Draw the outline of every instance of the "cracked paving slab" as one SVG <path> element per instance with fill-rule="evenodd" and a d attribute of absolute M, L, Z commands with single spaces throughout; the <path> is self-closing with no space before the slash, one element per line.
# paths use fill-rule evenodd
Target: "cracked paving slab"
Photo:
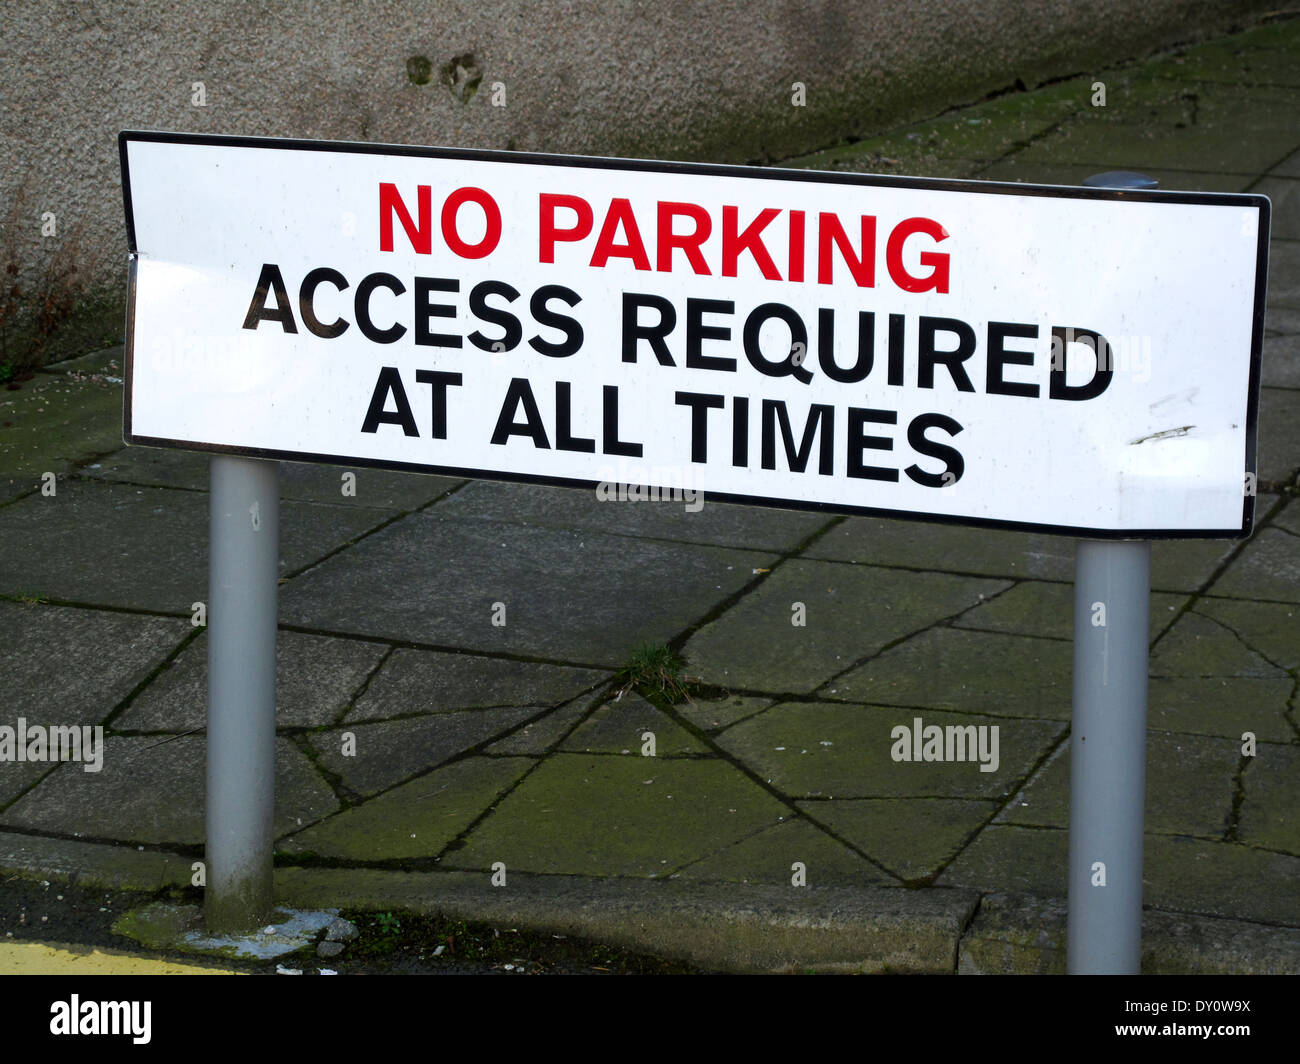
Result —
<path fill-rule="evenodd" d="M 121 369 L 122 350 L 119 346 L 75 360 L 76 377 L 63 369 L 75 366 L 65 362 L 58 372 L 43 371 L 14 391 L 6 389 L 0 401 L 0 503 L 40 487 L 44 472 L 55 472 L 59 491 L 66 487 L 64 475 L 78 464 L 122 446 L 122 396 Z"/>
<path fill-rule="evenodd" d="M 1248 654 L 1257 675 L 1280 675 L 1282 670 L 1300 670 L 1300 607 L 1284 604 L 1256 603 L 1243 600 L 1202 599 L 1195 610 L 1212 624 L 1216 622 L 1221 633 L 1225 633 Z"/>
<path fill-rule="evenodd" d="M 771 566 L 775 557 L 756 552 L 632 539 L 593 532 L 561 531 L 479 520 L 455 520 L 420 514 L 406 517 L 308 572 L 282 589 L 281 620 L 320 629 L 483 651 L 493 651 L 613 666 L 621 665 L 640 643 L 666 641 L 752 579 L 753 568 Z"/>
<path fill-rule="evenodd" d="M 205 838 L 205 738 L 199 735 L 165 740 L 148 737 L 106 736 L 102 770 L 88 774 L 76 763 L 64 763 L 37 787 L 0 814 L 0 825 L 37 831 L 134 843 L 199 845 Z M 280 836 L 337 809 L 337 799 L 308 760 L 285 739 L 276 740 L 276 761 L 274 831 Z"/>
<path fill-rule="evenodd" d="M 537 720 L 527 724 L 510 735 L 493 743 L 483 751 L 490 755 L 524 755 L 541 757 L 549 753 L 576 725 L 600 699 L 600 694 L 592 696 L 584 696 L 556 708 Z"/>
<path fill-rule="evenodd" d="M 1010 585 L 1002 581 L 824 562 L 793 560 L 781 566 L 755 590 L 693 636 L 682 651 L 691 668 L 707 682 L 721 686 L 777 693 L 814 691 L 832 677 L 894 641 L 972 606 Z M 794 626 L 796 602 L 804 605 L 806 625 Z"/>
<path fill-rule="evenodd" d="M 787 510 L 750 507 L 711 501 L 704 495 L 702 508 L 691 513 L 682 502 L 626 502 L 614 504 L 597 500 L 594 492 L 538 485 L 476 481 L 438 505 L 438 514 L 463 519 L 478 519 L 538 526 L 561 530 L 588 529 L 614 535 L 655 538 L 683 542 L 787 552 L 829 522 L 828 515 Z"/>
<path fill-rule="evenodd" d="M 511 729 L 525 720 L 543 714 L 544 706 L 491 708 L 439 713 L 421 717 L 366 724 L 352 724 L 311 735 L 307 740 L 323 767 L 339 776 L 349 789 L 359 794 L 369 796 L 442 763 Z"/>
<path fill-rule="evenodd" d="M 1292 741 L 1294 734 L 1286 716 L 1288 703 L 1297 685 L 1288 677 L 1267 678 L 1251 677 L 1152 677 L 1148 681 L 1148 726 L 1153 729 L 1227 738 L 1239 740 L 1247 730 L 1261 740 L 1280 742 Z"/>
<path fill-rule="evenodd" d="M 1300 859 L 1231 843 L 1172 836 L 1147 835 L 1144 849 L 1143 902 L 1150 907 L 1300 927 Z M 1068 832 L 1064 830 L 995 825 L 985 829 L 936 880 L 936 884 L 1028 893 L 1049 898 L 1067 897 Z"/>
<path fill-rule="evenodd" d="M 537 763 L 531 758 L 470 757 L 430 772 L 328 818 L 281 841 L 279 851 L 290 854 L 310 854 L 359 861 L 381 861 L 435 857 Z"/>
<path fill-rule="evenodd" d="M 495 706 L 556 705 L 608 680 L 612 674 L 606 671 L 509 660 L 478 655 L 398 648 L 393 652 L 344 719 L 349 723 L 387 719 L 421 713 L 434 713 Z"/>
<path fill-rule="evenodd" d="M 1108 169 L 1181 168 L 1194 159 L 1196 168 L 1219 172 L 1261 173 L 1295 145 L 1294 92 L 1284 88 L 1256 88 L 1246 95 L 1233 86 L 1201 85 L 1191 88 L 1175 81 L 1158 81 L 1122 75 L 1109 84 L 1106 107 L 1081 108 L 1061 127 L 1024 148 L 1018 156 L 1028 162 L 1058 163 Z"/>
<path fill-rule="evenodd" d="M 1074 587 L 1072 583 L 1050 583 L 1039 581 L 1024 581 L 988 602 L 964 614 L 952 623 L 957 628 L 1073 640 Z M 1150 634 L 1153 638 L 1172 622 L 1179 608 L 1188 602 L 1188 596 L 1154 592 L 1150 596 Z"/>
<path fill-rule="evenodd" d="M 194 602 L 208 599 L 208 496 L 194 492 L 73 481 L 60 487 L 56 498 L 28 497 L 0 510 L 0 534 L 7 540 L 28 544 L 22 552 L 0 554 L 0 593 L 37 592 L 48 598 L 188 615 Z M 281 574 L 302 568 L 380 523 L 386 517 L 382 511 L 286 501 L 280 506 Z"/>
<path fill-rule="evenodd" d="M 1201 599 L 1196 608 L 1182 616 L 1152 650 L 1149 662 L 1149 675 L 1154 678 L 1220 677 L 1286 678 L 1284 670 L 1245 643 L 1231 626 L 1217 618 L 1228 607 L 1228 600 Z M 1248 607 L 1252 613 L 1259 605 L 1251 603 Z"/>
<path fill-rule="evenodd" d="M 653 734 L 654 745 L 652 757 L 668 757 L 676 755 L 710 754 L 710 748 L 660 710 L 635 693 L 627 692 L 622 698 L 610 701 L 598 708 L 566 738 L 560 749 L 567 752 L 579 753 L 634 754 L 641 757 L 647 741 L 643 737 L 648 732 Z"/>
<path fill-rule="evenodd" d="M 1056 640 L 936 627 L 915 635 L 831 683 L 823 693 L 848 700 L 986 714 L 995 717 L 1023 717 L 1068 720 L 1071 716 L 1073 644 Z"/>
<path fill-rule="evenodd" d="M 1145 827 L 1147 834 L 1174 834 L 1195 835 L 1218 839 L 1223 837 L 1231 818 L 1241 754 L 1241 741 L 1149 731 L 1147 737 Z M 1070 796 L 1070 749 L 1064 743 L 996 818 L 996 822 L 1036 827 L 1066 828 L 1069 824 Z"/>
<path fill-rule="evenodd" d="M 1064 731 L 1064 725 L 1053 721 L 991 720 L 976 716 L 882 706 L 800 702 L 779 704 L 725 731 L 716 742 L 783 794 L 794 798 L 947 797 L 996 799 L 1008 795 Z M 960 727 L 998 725 L 998 768 L 987 772 L 975 761 L 977 749 L 968 749 L 969 761 L 894 761 L 894 727 L 913 728 L 917 716 L 927 725 Z M 972 733 L 962 732 L 964 743 Z"/>
<path fill-rule="evenodd" d="M 444 856 L 443 867 L 487 870 L 495 860 L 520 871 L 598 876 L 663 876 L 682 865 L 779 821 L 790 810 L 725 761 L 645 758 L 560 753 L 550 757 L 469 834 L 464 847 Z"/>
<path fill-rule="evenodd" d="M 1237 836 L 1242 843 L 1300 856 L 1300 749 L 1293 743 L 1289 745 L 1260 743 L 1243 776 L 1243 794 Z"/>
<path fill-rule="evenodd" d="M 376 667 L 388 648 L 382 644 L 281 631 L 277 635 L 276 727 L 317 727 L 332 724 L 348 706 L 352 695 Z M 207 712 L 207 634 L 205 630 L 170 663 L 114 722 L 116 731 L 186 732 L 205 729 Z"/>
<path fill-rule="evenodd" d="M 720 851 L 671 874 L 672 879 L 725 881 L 747 884 L 792 885 L 795 875 L 800 876 L 804 887 L 822 886 L 851 887 L 891 884 L 896 881 L 808 820 L 800 818 L 786 821 L 765 829 Z M 796 862 L 803 867 L 796 871 Z"/>
<path fill-rule="evenodd" d="M 974 799 L 883 799 L 802 801 L 797 804 L 807 815 L 825 824 L 881 865 L 904 880 L 913 881 L 931 877 L 960 850 L 962 844 L 986 823 L 998 807 L 997 801 Z"/>
<path fill-rule="evenodd" d="M 281 500 L 328 503 L 397 512 L 412 510 L 424 506 L 467 481 L 430 475 L 341 466 L 282 461 L 278 463 Z M 82 475 L 95 480 L 140 485 L 208 491 L 211 456 L 203 453 L 172 449 L 131 446 L 82 469 Z"/>
<path fill-rule="evenodd" d="M 186 621 L 42 604 L 0 603 L 0 642 L 5 647 L 4 686 L 6 707 L 0 724 L 15 727 L 20 716 L 30 725 L 86 726 L 99 724 L 172 653 L 192 630 Z M 12 800 L 54 767 L 46 762 L 0 761 L 0 806 Z M 95 684 L 84 682 L 87 676 L 95 676 Z"/>

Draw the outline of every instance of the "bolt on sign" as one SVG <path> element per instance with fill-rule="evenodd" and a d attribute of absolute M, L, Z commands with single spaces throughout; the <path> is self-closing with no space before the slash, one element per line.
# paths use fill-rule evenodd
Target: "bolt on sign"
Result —
<path fill-rule="evenodd" d="M 131 260 L 125 442 L 272 458 L 580 486 L 613 482 L 704 491 L 711 499 L 1121 538 L 1247 536 L 1251 532 L 1269 209 L 1265 196 L 1070 188 L 363 144 L 129 132 L 119 136 Z"/>

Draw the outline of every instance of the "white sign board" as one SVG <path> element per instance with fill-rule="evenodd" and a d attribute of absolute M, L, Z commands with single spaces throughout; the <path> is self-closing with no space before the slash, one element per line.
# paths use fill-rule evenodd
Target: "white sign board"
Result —
<path fill-rule="evenodd" d="M 1105 537 L 1245 536 L 1251 529 L 1269 203 L 1263 196 L 1115 191 L 470 151 L 153 133 L 122 133 L 120 143 L 132 266 L 125 442 L 265 457 L 595 487 L 603 498 L 671 492 L 799 509 L 882 514 Z"/>

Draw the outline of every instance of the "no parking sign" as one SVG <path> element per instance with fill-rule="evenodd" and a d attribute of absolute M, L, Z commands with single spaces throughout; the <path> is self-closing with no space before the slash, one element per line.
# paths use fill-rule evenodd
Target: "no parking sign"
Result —
<path fill-rule="evenodd" d="M 1250 532 L 1268 220 L 1265 197 L 1008 185 L 536 155 L 152 133 L 120 135 L 133 268 L 127 383 L 126 441 L 256 456 L 589 486 L 612 481 L 705 491 L 711 497 L 771 505 L 1124 537 L 1245 535 Z"/>

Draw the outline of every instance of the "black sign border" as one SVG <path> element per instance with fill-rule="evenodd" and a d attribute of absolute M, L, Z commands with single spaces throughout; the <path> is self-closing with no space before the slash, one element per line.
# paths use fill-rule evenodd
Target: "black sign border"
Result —
<path fill-rule="evenodd" d="M 157 131 L 124 130 L 117 134 L 126 228 L 130 256 L 127 300 L 123 440 L 126 444 L 305 463 L 382 469 L 463 478 L 593 489 L 600 482 L 561 477 L 491 471 L 304 452 L 293 452 L 137 436 L 131 430 L 137 247 L 130 184 L 128 146 L 131 141 L 517 163 L 658 173 L 672 173 L 976 193 L 1110 201 L 1171 202 L 1253 207 L 1260 210 L 1246 430 L 1246 467 L 1243 471 L 1243 516 L 1239 529 L 1108 529 L 993 519 L 707 491 L 704 499 L 769 508 L 920 521 L 949 525 L 1108 540 L 1246 539 L 1252 533 L 1258 480 L 1257 441 L 1271 209 L 1268 197 L 1253 193 L 1215 193 L 1121 189 L 879 175 L 705 163 L 561 155 L 546 153 Z M 1245 492 L 1245 476 L 1254 479 L 1256 493 Z"/>

